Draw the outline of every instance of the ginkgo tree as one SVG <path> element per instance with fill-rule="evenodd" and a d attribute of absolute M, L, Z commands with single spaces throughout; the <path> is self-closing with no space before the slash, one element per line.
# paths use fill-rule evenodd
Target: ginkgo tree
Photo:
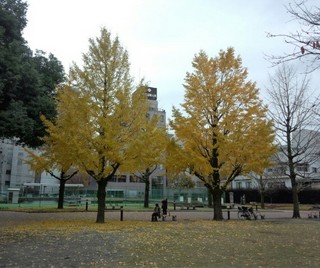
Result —
<path fill-rule="evenodd" d="M 159 119 L 157 115 L 154 115 L 152 118 L 146 117 L 140 129 L 138 138 L 132 147 L 132 155 L 136 154 L 136 157 L 132 158 L 132 161 L 127 163 L 124 167 L 134 173 L 134 177 L 138 179 L 145 184 L 144 197 L 144 206 L 145 208 L 149 207 L 149 202 L 150 180 L 151 175 L 164 164 L 165 158 L 165 152 L 166 146 L 169 141 L 168 134 L 167 136 L 166 128 L 159 126 Z M 165 175 L 165 171 L 163 174 L 157 174 L 160 175 Z"/>
<path fill-rule="evenodd" d="M 240 57 L 236 57 L 233 48 L 229 48 L 225 51 L 221 50 L 218 57 L 212 58 L 202 51 L 194 57 L 192 64 L 194 71 L 186 74 L 184 103 L 181 104 L 183 111 L 173 107 L 173 119 L 169 122 L 175 133 L 176 137 L 181 143 L 185 154 L 189 160 L 189 171 L 201 180 L 213 196 L 214 220 L 223 220 L 221 201 L 222 194 L 230 183 L 238 176 L 254 171 L 259 171 L 269 161 L 264 161 L 275 153 L 274 140 L 274 135 L 272 124 L 267 118 L 267 109 L 259 98 L 259 91 L 254 83 L 247 80 L 248 73 L 246 68 L 242 67 L 242 61 Z"/>
<path fill-rule="evenodd" d="M 192 177 L 189 173 L 189 165 L 190 163 L 188 155 L 185 152 L 182 146 L 181 142 L 177 141 L 176 137 L 171 137 L 167 144 L 165 152 L 165 161 L 164 166 L 165 166 L 168 179 L 168 184 L 169 188 L 183 189 L 190 189 L 194 187 L 195 183 Z"/>
<path fill-rule="evenodd" d="M 50 174 L 51 176 L 59 181 L 58 209 L 63 209 L 64 203 L 64 198 L 65 186 L 66 182 L 75 176 L 78 172 L 78 170 L 73 169 L 72 163 L 64 160 L 64 154 L 56 154 L 55 149 L 49 145 L 45 145 L 41 146 L 40 150 L 41 150 L 39 154 L 25 148 L 28 154 L 28 158 L 24 161 L 36 172 L 40 172 L 40 173 L 44 171 Z"/>
<path fill-rule="evenodd" d="M 85 172 L 97 182 L 98 188 L 97 192 L 98 208 L 96 222 L 102 224 L 105 220 L 106 184 L 113 178 L 119 167 L 134 157 L 132 147 L 136 140 L 147 111 L 147 100 L 144 86 L 134 87 L 130 71 L 127 51 L 121 46 L 118 37 L 112 39 L 109 31 L 102 27 L 100 36 L 89 40 L 89 51 L 83 55 L 83 68 L 75 64 L 70 68 L 69 77 L 62 94 L 57 97 L 59 103 L 69 99 L 69 103 L 59 106 L 58 114 L 66 116 L 69 120 L 67 125 L 61 123 L 58 118 L 54 124 L 48 125 L 48 133 L 64 141 L 64 148 L 74 161 L 74 165 L 78 168 L 80 172 Z"/>
<path fill-rule="evenodd" d="M 73 146 L 74 136 L 78 126 L 74 124 L 72 125 L 74 119 L 79 115 L 79 111 L 82 111 L 79 101 L 79 94 L 68 87 L 66 86 L 57 89 L 56 105 L 58 114 L 55 120 L 48 120 L 44 115 L 40 116 L 45 128 L 47 135 L 42 138 L 43 144 L 36 153 L 26 148 L 25 149 L 28 154 L 28 158 L 24 161 L 29 164 L 34 171 L 41 172 L 45 171 L 58 180 L 59 180 L 59 188 L 58 209 L 62 209 L 64 202 L 65 183 L 72 178 L 78 173 L 78 169 L 74 165 L 74 157 L 67 148 Z M 64 112 L 66 107 L 68 108 L 68 113 Z"/>

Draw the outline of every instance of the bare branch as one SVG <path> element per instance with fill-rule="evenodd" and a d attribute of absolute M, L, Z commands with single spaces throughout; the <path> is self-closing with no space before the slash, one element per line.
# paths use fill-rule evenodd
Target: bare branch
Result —
<path fill-rule="evenodd" d="M 284 63 L 298 60 L 307 64 L 308 72 L 312 72 L 320 68 L 319 59 L 320 61 L 320 9 L 315 6 L 311 6 L 307 4 L 310 1 L 303 0 L 301 1 L 294 1 L 293 4 L 289 4 L 286 8 L 288 13 L 291 15 L 292 19 L 298 21 L 300 28 L 294 32 L 275 34 L 267 33 L 267 37 L 272 38 L 276 37 L 283 39 L 284 42 L 294 47 L 291 53 L 285 53 L 281 55 L 266 55 L 266 59 L 271 62 L 272 66 L 275 66 Z"/>

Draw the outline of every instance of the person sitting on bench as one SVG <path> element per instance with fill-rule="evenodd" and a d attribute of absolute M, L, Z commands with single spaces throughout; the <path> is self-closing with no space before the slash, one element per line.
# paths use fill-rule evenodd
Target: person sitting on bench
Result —
<path fill-rule="evenodd" d="M 160 217 L 160 208 L 158 204 L 156 204 L 154 210 L 154 212 L 152 214 L 152 221 L 158 221 L 158 217 Z"/>

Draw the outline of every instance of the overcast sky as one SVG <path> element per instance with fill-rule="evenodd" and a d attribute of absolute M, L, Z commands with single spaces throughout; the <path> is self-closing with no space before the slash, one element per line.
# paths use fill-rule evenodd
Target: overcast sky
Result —
<path fill-rule="evenodd" d="M 250 80 L 255 81 L 261 90 L 261 98 L 265 98 L 265 88 L 268 78 L 268 74 L 276 71 L 265 58 L 265 54 L 281 54 L 281 51 L 293 49 L 285 45 L 281 39 L 267 38 L 267 32 L 276 33 L 286 33 L 295 29 L 297 25 L 287 13 L 285 7 L 292 1 L 286 0 L 170 0 L 28 0 L 27 26 L 24 32 L 24 36 L 32 50 L 38 49 L 52 53 L 62 62 L 67 72 L 73 61 L 81 66 L 82 53 L 87 52 L 90 38 L 99 36 L 101 27 L 105 27 L 115 36 L 119 36 L 122 45 L 128 50 L 132 74 L 137 80 L 144 77 L 152 87 L 158 88 L 158 94 L 159 108 L 165 109 L 170 118 L 172 106 L 178 106 L 183 101 L 184 89 L 182 85 L 187 71 L 192 71 L 191 65 L 194 55 L 202 49 L 211 57 L 217 56 L 220 49 L 225 50 L 229 47 L 234 47 L 236 54 L 241 56 L 244 66 L 248 68 Z"/>

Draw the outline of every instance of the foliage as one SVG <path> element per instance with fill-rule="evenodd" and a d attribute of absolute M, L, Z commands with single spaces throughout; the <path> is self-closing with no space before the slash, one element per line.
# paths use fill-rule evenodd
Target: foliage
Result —
<path fill-rule="evenodd" d="M 212 193 L 214 200 L 215 219 L 222 219 L 221 202 L 221 194 L 236 176 L 254 171 L 260 173 L 269 163 L 268 159 L 276 151 L 272 143 L 274 138 L 271 122 L 267 118 L 267 108 L 263 106 L 261 101 L 258 97 L 258 90 L 253 82 L 247 81 L 247 70 L 241 66 L 241 58 L 234 56 L 234 50 L 230 48 L 226 51 L 220 51 L 219 57 L 210 58 L 202 51 L 195 57 L 192 64 L 194 69 L 194 73 L 187 73 L 184 86 L 186 90 L 185 101 L 182 105 L 184 114 L 174 107 L 173 112 L 173 119 L 170 123 L 187 156 L 189 160 L 189 166 L 192 173 L 197 176 Z"/>
<path fill-rule="evenodd" d="M 165 158 L 164 153 L 168 139 L 166 129 L 158 126 L 159 119 L 156 115 L 151 118 L 145 117 L 141 123 L 141 127 L 138 134 L 138 138 L 135 142 L 132 147 L 132 153 L 137 155 L 132 159 L 131 166 L 126 165 L 125 169 L 135 172 L 138 177 L 139 173 L 143 172 L 148 169 L 152 169 L 164 163 Z"/>
<path fill-rule="evenodd" d="M 44 128 L 40 119 L 40 114 L 44 114 L 49 119 L 53 119 L 55 115 L 55 105 L 53 97 L 55 86 L 64 80 L 64 73 L 62 65 L 51 53 L 47 58 L 46 53 L 37 50 L 34 55 L 27 45 L 22 35 L 22 31 L 26 25 L 26 20 L 27 4 L 19 0 L 1 0 L 0 3 L 0 136 L 8 138 L 18 138 L 19 142 L 35 147 L 42 144 L 41 140 L 37 137 L 42 137 L 45 133 Z"/>
<path fill-rule="evenodd" d="M 62 104 L 58 106 L 58 119 L 52 124 L 47 124 L 48 134 L 56 136 L 54 140 L 60 140 L 59 144 L 67 151 L 74 164 L 81 172 L 85 172 L 98 182 L 98 207 L 97 222 L 104 223 L 104 214 L 107 183 L 124 163 L 129 162 L 136 154 L 132 148 L 139 135 L 141 127 L 147 111 L 147 100 L 145 94 L 145 89 L 144 85 L 139 85 L 134 94 L 132 94 L 134 87 L 129 72 L 128 54 L 121 45 L 118 38 L 112 39 L 110 33 L 102 27 L 100 38 L 90 39 L 89 51 L 83 55 L 83 69 L 75 65 L 71 68 L 67 84 L 63 86 L 62 92 L 57 98 L 58 102 Z"/>
<path fill-rule="evenodd" d="M 125 163 L 120 169 L 120 170 L 133 173 L 135 177 L 145 184 L 144 199 L 144 207 L 149 207 L 150 176 L 159 168 L 163 166 L 165 159 L 165 153 L 166 145 L 169 140 L 165 128 L 159 126 L 159 119 L 157 115 L 152 115 L 154 116 L 150 118 L 146 116 L 141 123 L 141 127 L 137 134 L 139 135 L 131 147 L 132 153 L 132 160 Z M 165 174 L 164 169 L 162 174 L 156 174 L 164 176 Z"/>
<path fill-rule="evenodd" d="M 184 174 L 179 174 L 171 180 L 170 179 L 169 186 L 170 188 L 183 189 L 190 189 L 195 187 L 195 183 L 190 175 Z"/>
<path fill-rule="evenodd" d="M 58 208 L 63 208 L 64 198 L 65 183 L 77 174 L 78 170 L 74 169 L 73 165 L 74 161 L 73 157 L 66 148 L 66 140 L 61 140 L 61 132 L 69 127 L 69 118 L 63 114 L 60 114 L 54 123 L 42 116 L 41 119 L 46 127 L 47 135 L 42 139 L 44 143 L 36 153 L 26 148 L 25 149 L 28 154 L 28 158 L 24 161 L 29 164 L 33 170 L 40 173 L 44 171 L 48 172 L 53 177 L 60 182 L 59 193 Z M 70 101 L 74 104 L 78 95 L 66 88 L 67 93 L 63 93 L 62 89 L 58 92 L 57 99 L 62 100 L 57 103 L 58 111 L 62 110 L 62 105 L 68 105 Z M 61 128 L 58 129 L 53 126 L 57 123 Z M 70 132 L 64 133 L 64 139 Z M 68 138 L 73 139 L 70 135 Z"/>
<path fill-rule="evenodd" d="M 295 60 L 299 60 L 303 62 L 307 62 L 310 71 L 314 71 L 320 67 L 319 63 L 320 55 L 320 9 L 313 1 L 303 0 L 295 1 L 286 7 L 287 12 L 291 15 L 293 21 L 298 21 L 300 28 L 292 32 L 280 34 L 268 34 L 269 37 L 279 37 L 283 39 L 285 43 L 291 45 L 293 48 L 292 52 L 271 56 L 268 58 L 276 65 Z"/>
<path fill-rule="evenodd" d="M 171 183 L 175 183 L 171 180 L 174 178 L 178 178 L 182 171 L 184 173 L 188 168 L 189 163 L 189 159 L 187 155 L 184 152 L 183 148 L 182 143 L 178 141 L 175 137 L 171 137 L 168 143 L 167 144 L 166 150 L 165 165 L 167 172 L 167 174 L 171 181 Z"/>

